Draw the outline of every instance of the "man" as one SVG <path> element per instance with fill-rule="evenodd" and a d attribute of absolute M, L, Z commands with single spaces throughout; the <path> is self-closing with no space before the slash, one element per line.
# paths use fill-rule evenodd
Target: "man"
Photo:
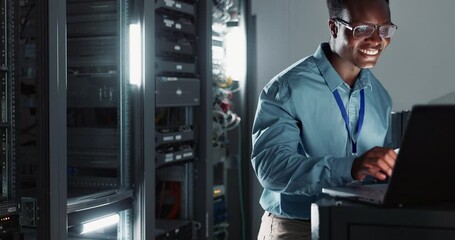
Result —
<path fill-rule="evenodd" d="M 390 44 L 390 39 L 397 27 L 392 23 L 388 0 L 327 0 L 330 18 L 328 22 L 330 33 L 330 42 L 321 44 L 314 54 L 299 61 L 272 79 L 264 88 L 260 96 L 253 127 L 253 137 L 252 164 L 259 181 L 264 189 L 259 203 L 265 210 L 258 239 L 311 239 L 310 205 L 322 196 L 321 191 L 322 187 L 344 185 L 355 180 L 363 180 L 367 177 L 384 180 L 391 175 L 397 154 L 391 148 L 390 117 L 392 103 L 389 94 L 369 69 L 374 67 L 381 53 Z"/>

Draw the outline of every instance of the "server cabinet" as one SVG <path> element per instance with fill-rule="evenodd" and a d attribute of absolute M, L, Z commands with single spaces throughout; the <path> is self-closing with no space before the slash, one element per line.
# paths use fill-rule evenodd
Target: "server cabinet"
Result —
<path fill-rule="evenodd" d="M 15 57 L 16 34 L 13 34 L 17 23 L 15 16 L 14 1 L 0 1 L 1 9 L 1 18 L 0 22 L 1 26 L 0 51 L 0 99 L 1 115 L 0 130 L 1 138 L 0 161 L 0 239 L 19 239 L 20 228 L 19 221 L 20 204 L 18 196 L 17 187 L 18 173 L 16 167 L 16 134 L 15 109 L 16 107 L 15 100 L 17 96 L 14 70 L 15 62 Z"/>
<path fill-rule="evenodd" d="M 132 122 L 131 85 L 129 77 L 129 31 L 130 23 L 129 1 L 119 0 L 105 0 L 101 1 L 85 0 L 66 0 L 67 38 L 67 97 L 66 114 L 67 150 L 67 185 L 68 239 L 132 239 L 132 199 L 133 195 L 131 175 L 132 167 Z M 101 230 L 88 232 L 91 223 L 98 227 L 104 224 L 111 224 Z"/>
<path fill-rule="evenodd" d="M 212 93 L 211 88 L 211 13 L 212 1 L 180 0 L 176 1 L 157 0 L 153 1 L 141 1 L 144 57 L 144 79 L 139 89 L 142 105 L 139 112 L 143 133 L 140 137 L 144 147 L 141 161 L 144 173 L 143 186 L 136 191 L 141 195 L 139 203 L 143 211 L 137 209 L 138 214 L 142 214 L 143 223 L 138 228 L 143 234 L 140 239 L 212 239 L 213 231 L 213 209 L 211 150 Z"/>
<path fill-rule="evenodd" d="M 50 212 L 51 206 L 49 194 L 51 181 L 48 179 L 50 170 L 49 147 L 49 134 L 48 122 L 49 104 L 47 94 L 49 90 L 49 59 L 50 51 L 48 47 L 49 35 L 54 34 L 49 31 L 48 19 L 45 17 L 49 11 L 49 1 L 22 0 L 20 1 L 11 1 L 16 24 L 8 36 L 15 40 L 14 51 L 14 63 L 11 69 L 14 75 L 15 93 L 14 104 L 15 113 L 12 119 L 16 128 L 15 141 L 16 163 L 20 177 L 17 185 L 17 189 L 21 205 L 20 222 L 22 233 L 24 239 L 50 239 L 55 228 L 51 229 L 50 225 L 55 226 L 51 221 Z M 54 205 L 54 210 L 59 211 L 58 206 Z M 52 176 L 58 177 L 58 173 Z M 38 233 L 37 229 L 41 229 Z"/>
<path fill-rule="evenodd" d="M 227 139 L 215 138 L 214 121 L 220 120 L 215 116 L 214 105 L 218 105 L 216 78 L 222 75 L 215 73 L 220 59 L 214 57 L 214 24 L 219 13 L 224 14 L 224 25 L 228 24 L 230 7 L 241 3 L 232 1 L 214 1 L 178 0 L 174 1 L 156 0 L 143 2 L 143 15 L 142 22 L 144 37 L 144 77 L 140 92 L 144 94 L 141 107 L 144 136 L 142 140 L 144 144 L 143 170 L 152 175 L 153 179 L 144 179 L 152 182 L 147 189 L 141 189 L 146 199 L 143 199 L 141 213 L 153 214 L 154 219 L 144 218 L 149 226 L 154 225 L 153 231 L 143 230 L 147 235 L 146 239 L 150 239 L 150 235 L 156 239 L 218 239 L 227 237 L 227 218 L 220 220 L 220 216 L 226 216 L 227 212 L 217 213 L 226 203 L 219 200 L 225 199 L 222 193 L 223 186 L 216 185 L 215 179 L 223 178 L 223 172 L 218 172 L 216 165 L 223 156 L 217 155 L 217 144 Z M 237 119 L 235 123 L 229 127 L 234 128 L 238 123 Z M 151 193 L 146 194 L 148 189 L 154 189 Z M 225 5 L 222 9 L 216 10 L 220 5 Z M 239 229 L 233 228 L 233 232 Z"/>
<path fill-rule="evenodd" d="M 155 22 L 154 27 L 149 30 L 154 32 L 155 62 L 154 74 L 155 102 L 154 134 L 155 164 L 154 174 L 155 184 L 155 230 L 154 234 L 155 239 L 192 239 L 197 233 L 195 227 L 198 222 L 194 217 L 194 170 L 194 163 L 200 161 L 197 138 L 199 129 L 195 120 L 196 110 L 200 104 L 200 93 L 201 77 L 199 68 L 200 58 L 197 51 L 199 47 L 198 22 L 199 18 L 197 12 L 200 3 L 192 0 L 182 0 L 174 1 L 156 0 L 153 11 Z"/>
<path fill-rule="evenodd" d="M 17 52 L 15 68 L 17 93 L 15 113 L 17 157 L 21 172 L 20 184 L 22 236 L 26 239 L 131 239 L 133 235 L 132 226 L 132 204 L 133 194 L 131 176 L 131 89 L 127 78 L 128 48 L 129 8 L 129 1 L 51 0 L 45 1 L 21 0 L 13 2 L 17 24 L 10 36 L 18 42 L 14 48 Z M 88 232 L 86 228 L 92 220 L 102 220 L 105 216 L 114 223 L 100 232 Z"/>
<path fill-rule="evenodd" d="M 217 94 L 220 87 L 215 79 L 224 75 L 216 71 L 223 71 L 222 59 L 216 57 L 216 43 L 222 44 L 223 36 L 219 36 L 220 41 L 216 40 L 217 29 L 215 23 L 229 24 L 230 16 L 229 10 L 232 5 L 242 5 L 236 1 L 206 1 L 180 0 L 174 1 L 156 0 L 152 3 L 145 1 L 146 6 L 152 6 L 153 12 L 148 7 L 143 16 L 154 24 L 144 25 L 145 39 L 144 47 L 153 42 L 154 51 L 145 51 L 145 84 L 154 90 L 154 110 L 144 106 L 144 111 L 154 116 L 152 137 L 154 167 L 153 171 L 154 181 L 153 188 L 155 217 L 153 235 L 157 239 L 221 239 L 226 237 L 228 223 L 226 207 L 225 196 L 223 196 L 223 186 L 217 184 L 220 178 L 229 178 L 222 172 L 218 172 L 216 164 L 219 163 L 218 144 L 223 141 L 229 141 L 224 132 L 220 139 L 215 127 L 220 115 L 213 108 L 219 104 Z M 234 120 L 225 130 L 234 129 L 239 123 L 240 118 Z M 239 230 L 236 226 L 233 231 Z"/>
<path fill-rule="evenodd" d="M 242 154 L 247 134 L 245 134 L 246 128 L 241 131 L 241 125 L 245 125 L 246 113 L 245 93 L 246 77 L 246 32 L 245 19 L 247 15 L 245 9 L 245 1 L 237 0 L 216 0 L 212 9 L 212 86 L 214 99 L 212 107 L 213 117 L 213 136 L 212 145 L 214 153 L 212 157 L 213 171 L 213 219 L 213 239 L 246 239 L 246 230 L 245 193 L 247 189 L 242 165 L 249 162 Z"/>

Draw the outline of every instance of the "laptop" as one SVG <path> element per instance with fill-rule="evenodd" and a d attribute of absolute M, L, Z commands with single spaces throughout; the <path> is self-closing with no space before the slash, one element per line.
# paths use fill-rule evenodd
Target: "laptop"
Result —
<path fill-rule="evenodd" d="M 343 187 L 333 187 L 323 188 L 322 192 L 331 196 L 350 199 L 385 206 L 403 206 L 455 202 L 454 180 L 455 176 L 455 105 L 417 105 L 412 108 L 408 124 L 405 131 L 392 175 L 386 184 L 365 184 L 357 183 L 349 184 Z"/>

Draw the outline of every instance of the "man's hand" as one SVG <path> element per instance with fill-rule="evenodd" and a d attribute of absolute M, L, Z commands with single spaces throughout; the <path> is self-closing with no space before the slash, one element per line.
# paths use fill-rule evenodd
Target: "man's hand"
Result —
<path fill-rule="evenodd" d="M 351 172 L 353 179 L 358 180 L 363 180 L 368 174 L 380 180 L 384 180 L 392 175 L 392 171 L 397 157 L 397 153 L 393 149 L 389 148 L 379 147 L 374 147 L 362 155 L 356 158 L 353 163 L 352 167 Z"/>

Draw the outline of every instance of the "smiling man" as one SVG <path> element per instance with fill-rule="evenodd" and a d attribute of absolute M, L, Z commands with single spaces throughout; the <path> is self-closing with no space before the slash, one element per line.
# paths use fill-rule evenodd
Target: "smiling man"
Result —
<path fill-rule="evenodd" d="M 385 179 L 391 175 L 397 154 L 391 149 L 390 118 L 392 101 L 387 91 L 369 69 L 374 67 L 380 55 L 389 44 L 392 36 L 397 28 L 392 22 L 388 0 L 327 0 L 330 38 L 329 43 L 322 43 L 313 55 L 300 60 L 273 78 L 264 88 L 260 95 L 253 127 L 252 165 L 259 181 L 264 189 L 259 202 L 265 211 L 263 216 L 258 239 L 311 239 L 310 208 L 311 204 L 322 196 L 321 191 L 322 187 L 341 186 L 356 180 L 363 180 L 367 178 Z"/>

